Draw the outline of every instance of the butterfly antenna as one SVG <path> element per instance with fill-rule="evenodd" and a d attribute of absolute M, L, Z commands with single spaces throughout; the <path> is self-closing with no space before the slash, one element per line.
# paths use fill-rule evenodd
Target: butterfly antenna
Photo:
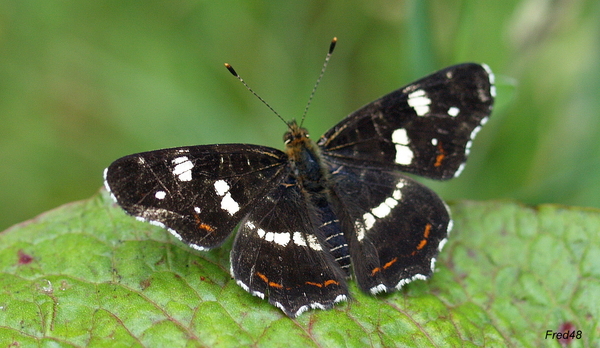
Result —
<path fill-rule="evenodd" d="M 319 76 L 313 88 L 306 106 L 304 110 L 300 124 L 301 127 L 312 101 L 317 88 L 324 74 L 329 61 L 337 42 L 337 37 L 334 37 L 331 42 L 330 45 L 329 50 L 327 54 L 323 65 Z"/>
<path fill-rule="evenodd" d="M 235 76 L 247 89 L 265 105 L 287 125 L 288 124 L 278 112 L 276 111 L 262 98 L 241 78 L 230 64 L 226 63 L 225 62 L 225 66 L 233 76 Z"/>

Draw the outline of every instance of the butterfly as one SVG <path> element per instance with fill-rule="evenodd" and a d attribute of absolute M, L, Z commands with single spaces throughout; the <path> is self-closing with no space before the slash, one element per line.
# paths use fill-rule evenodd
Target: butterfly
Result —
<path fill-rule="evenodd" d="M 307 131 L 294 121 L 289 122 L 284 138 L 285 150 L 250 144 L 218 144 L 171 148 L 129 155 L 116 160 L 104 172 L 105 186 L 119 206 L 136 218 L 167 229 L 177 238 L 197 250 L 207 250 L 221 245 L 237 226 L 237 232 L 230 255 L 231 272 L 238 285 L 253 295 L 266 299 L 292 318 L 310 309 L 328 309 L 349 298 L 348 279 L 353 275 L 362 291 L 372 294 L 393 291 L 416 279 L 426 279 L 432 275 L 437 255 L 445 243 L 452 224 L 448 207 L 433 191 L 403 173 L 443 180 L 458 176 L 463 168 L 474 137 L 490 115 L 495 95 L 494 76 L 487 65 L 468 63 L 445 68 L 397 90 L 351 113 L 313 143 Z"/>

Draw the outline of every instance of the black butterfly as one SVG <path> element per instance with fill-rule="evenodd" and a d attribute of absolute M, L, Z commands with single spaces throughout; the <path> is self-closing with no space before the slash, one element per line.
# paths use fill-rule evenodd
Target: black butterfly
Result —
<path fill-rule="evenodd" d="M 243 144 L 202 145 L 159 150 L 130 155 L 117 160 L 105 170 L 105 186 L 119 205 L 128 213 L 139 219 L 166 228 L 175 236 L 195 249 L 204 250 L 218 246 L 239 226 L 231 254 L 231 273 L 241 287 L 252 294 L 268 300 L 292 318 L 311 308 L 327 309 L 349 297 L 347 282 L 352 270 L 361 289 L 372 294 L 395 290 L 416 279 L 427 279 L 432 273 L 435 259 L 445 242 L 452 223 L 447 206 L 434 192 L 401 172 L 442 180 L 457 176 L 463 168 L 473 138 L 490 114 L 494 96 L 493 75 L 487 66 L 469 63 L 449 67 L 397 90 L 355 111 L 323 135 L 316 144 L 311 141 L 306 130 L 292 121 L 284 138 L 286 146 L 285 152 L 263 146 Z"/>

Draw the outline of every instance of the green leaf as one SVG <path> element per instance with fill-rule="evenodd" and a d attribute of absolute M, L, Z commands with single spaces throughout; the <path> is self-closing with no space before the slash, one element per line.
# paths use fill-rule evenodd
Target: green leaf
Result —
<path fill-rule="evenodd" d="M 571 343 L 571 347 L 598 346 L 600 309 L 600 211 L 545 205 L 534 208 L 506 202 L 462 202 L 451 205 L 456 226 L 436 265 L 438 270 L 430 280 L 413 282 L 398 292 L 375 297 L 359 292 L 354 281 L 349 282 L 353 299 L 328 311 L 311 311 L 294 320 L 288 318 L 278 309 L 244 291 L 230 278 L 228 258 L 231 242 L 210 252 L 199 252 L 192 250 L 165 231 L 127 216 L 111 202 L 105 190 L 91 199 L 66 205 L 0 233 L 0 346 L 43 347 L 107 346 L 138 347 L 256 346 L 265 347 L 401 346 L 436 347 L 488 346 L 559 347 L 559 341 L 545 338 L 547 330 L 558 331 L 565 322 L 582 331 L 582 338 Z"/>

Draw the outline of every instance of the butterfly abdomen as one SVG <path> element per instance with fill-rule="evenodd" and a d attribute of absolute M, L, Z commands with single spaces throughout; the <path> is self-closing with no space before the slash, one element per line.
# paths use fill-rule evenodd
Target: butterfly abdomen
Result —
<path fill-rule="evenodd" d="M 286 151 L 292 165 L 292 175 L 306 197 L 316 211 L 314 224 L 318 227 L 320 233 L 316 233 L 322 243 L 330 251 L 333 258 L 344 271 L 346 276 L 350 276 L 350 256 L 346 238 L 341 228 L 340 221 L 332 209 L 328 186 L 328 174 L 323 167 L 318 148 L 310 139 L 306 130 L 293 121 L 289 124 L 290 130 L 284 137 L 286 144 Z"/>

